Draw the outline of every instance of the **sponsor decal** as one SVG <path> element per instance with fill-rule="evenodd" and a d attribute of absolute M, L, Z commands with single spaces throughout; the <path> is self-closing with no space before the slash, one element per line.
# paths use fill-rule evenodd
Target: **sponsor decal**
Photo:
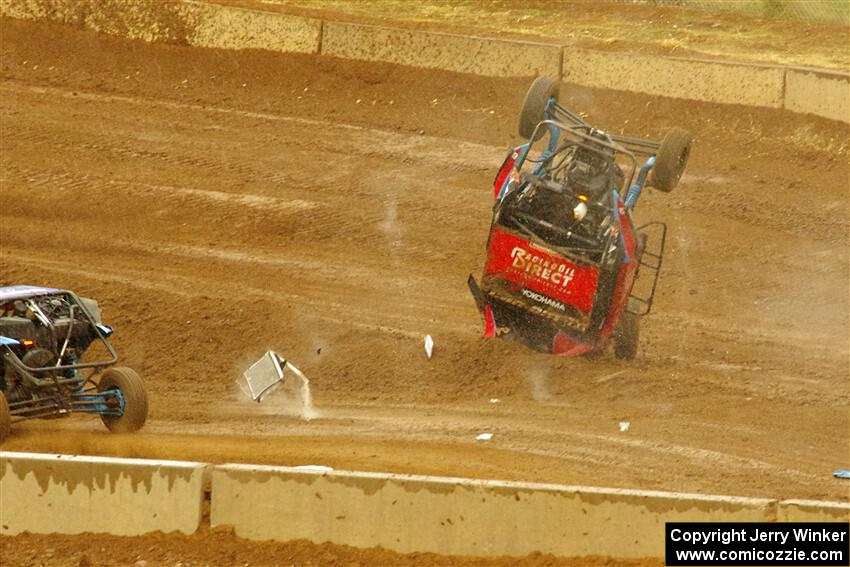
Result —
<path fill-rule="evenodd" d="M 522 295 L 535 301 L 554 308 L 564 312 L 566 311 L 565 305 L 558 301 L 533 291 L 525 288 L 521 290 Z"/>
<path fill-rule="evenodd" d="M 542 256 L 536 255 L 516 245 L 511 252 L 512 263 L 511 267 L 561 287 L 566 288 L 575 276 L 575 268 L 564 263 L 560 263 L 554 260 Z"/>
<path fill-rule="evenodd" d="M 523 288 L 530 290 L 561 303 L 565 308 L 565 315 L 574 309 L 586 314 L 591 311 L 596 292 L 598 277 L 598 268 L 591 266 L 582 266 L 512 234 L 495 228 L 491 236 L 485 273 L 485 280 L 501 280 L 512 287 L 511 293 L 516 294 L 517 300 L 524 302 L 531 298 L 521 297 Z M 560 308 L 552 307 L 549 311 L 553 314 L 562 312 Z"/>

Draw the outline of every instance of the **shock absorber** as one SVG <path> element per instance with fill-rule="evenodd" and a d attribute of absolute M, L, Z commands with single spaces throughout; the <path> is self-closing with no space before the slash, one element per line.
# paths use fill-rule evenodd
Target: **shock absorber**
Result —
<path fill-rule="evenodd" d="M 641 168 L 638 177 L 637 182 L 629 188 L 623 205 L 628 209 L 633 209 L 637 203 L 649 172 L 655 164 L 655 156 L 651 156 Z"/>
<path fill-rule="evenodd" d="M 78 358 L 75 353 L 71 352 L 65 356 L 61 363 L 65 365 L 72 365 L 78 362 Z M 75 378 L 78 374 L 78 370 L 71 368 L 64 371 L 63 375 L 68 378 Z"/>

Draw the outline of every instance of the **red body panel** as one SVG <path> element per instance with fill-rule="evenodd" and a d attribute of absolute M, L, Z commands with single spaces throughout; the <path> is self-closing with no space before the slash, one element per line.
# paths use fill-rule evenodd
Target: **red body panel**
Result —
<path fill-rule="evenodd" d="M 618 208 L 624 249 L 628 258 L 628 263 L 620 266 L 607 318 L 600 333 L 601 337 L 609 337 L 613 334 L 620 315 L 626 307 L 633 283 L 639 260 L 636 256 L 637 242 L 631 219 L 626 215 L 622 208 Z"/>
<path fill-rule="evenodd" d="M 562 331 L 559 331 L 554 337 L 552 345 L 552 353 L 561 356 L 580 356 L 593 350 L 593 346 L 589 344 L 575 340 Z"/>
<path fill-rule="evenodd" d="M 493 314 L 491 305 L 486 305 L 484 310 L 485 318 L 485 329 L 484 336 L 487 338 L 491 338 L 496 337 L 496 323 Z"/>
<path fill-rule="evenodd" d="M 485 277 L 495 276 L 547 297 L 564 303 L 585 314 L 589 314 L 593 306 L 599 275 L 598 269 L 594 267 L 582 267 L 512 234 L 494 228 L 490 238 L 487 263 L 485 267 Z"/>
<path fill-rule="evenodd" d="M 502 165 L 494 181 L 493 188 L 493 195 L 494 199 L 497 199 L 501 190 L 509 176 L 519 156 L 519 149 L 515 148 L 509 152 Z"/>
<path fill-rule="evenodd" d="M 512 287 L 512 293 L 521 294 L 539 302 L 553 300 L 564 303 L 588 318 L 594 307 L 600 282 L 599 268 L 568 260 L 548 249 L 494 226 L 491 232 L 488 247 L 488 255 L 484 273 L 485 279 L 507 281 Z M 552 337 L 551 353 L 566 356 L 579 356 L 605 346 L 613 334 L 621 314 L 626 307 L 638 266 L 636 234 L 631 219 L 619 204 L 619 212 L 621 245 L 628 260 L 618 266 L 613 294 L 601 328 L 598 333 L 584 334 L 574 329 L 563 328 Z M 484 309 L 485 319 L 485 337 L 495 337 L 497 323 L 494 312 L 488 304 Z"/>

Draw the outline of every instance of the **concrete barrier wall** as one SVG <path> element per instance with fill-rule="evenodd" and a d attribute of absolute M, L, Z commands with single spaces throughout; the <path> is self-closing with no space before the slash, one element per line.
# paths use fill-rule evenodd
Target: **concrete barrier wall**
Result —
<path fill-rule="evenodd" d="M 281 467 L 230 465 L 215 467 L 212 478 L 211 525 L 232 525 L 238 536 L 255 540 L 271 539 L 283 541 L 301 539 L 363 547 L 379 546 L 404 553 L 417 552 L 485 556 L 501 555 L 520 556 L 535 552 L 551 553 L 559 556 L 608 555 L 616 557 L 662 556 L 664 551 L 664 524 L 668 521 L 762 521 L 776 519 L 775 501 L 770 500 L 566 486 L 352 472 L 320 472 Z"/>
<path fill-rule="evenodd" d="M 204 476 L 207 465 L 200 463 L 4 452 L 0 452 L 0 535 L 14 535 L 22 532 L 75 534 L 87 532 L 121 535 L 140 535 L 152 531 L 194 533 L 201 524 Z"/>
<path fill-rule="evenodd" d="M 201 2 L 165 0 L 0 0 L 0 15 L 22 19 L 47 20 L 73 25 L 116 36 L 153 42 L 164 42 L 225 49 L 262 49 L 283 52 L 318 53 L 321 36 L 322 21 L 314 19 Z"/>
<path fill-rule="evenodd" d="M 808 500 L 785 500 L 779 502 L 777 518 L 779 522 L 850 522 L 850 502 L 828 502 Z"/>
<path fill-rule="evenodd" d="M 786 72 L 786 82 L 784 104 L 784 108 L 795 112 L 808 113 L 838 121 L 850 122 L 850 75 L 842 73 L 788 68 Z"/>
<path fill-rule="evenodd" d="M 187 37 L 189 44 L 196 46 L 229 49 L 262 49 L 283 52 L 318 53 L 322 34 L 322 22 L 318 20 L 275 13 L 264 12 L 217 5 L 191 2 L 183 5 L 182 9 L 192 24 Z"/>
<path fill-rule="evenodd" d="M 633 490 L 339 471 L 313 467 L 275 467 L 251 465 L 206 465 L 202 463 L 0 452 L 0 536 L 24 532 L 77 534 L 87 532 L 134 536 L 156 531 L 194 533 L 203 520 L 205 490 L 211 489 L 210 525 L 231 525 L 238 536 L 249 539 L 288 541 L 298 539 L 363 547 L 379 546 L 404 553 L 425 552 L 454 555 L 495 556 L 524 556 L 537 551 L 562 556 L 605 555 L 616 557 L 662 557 L 664 552 L 664 526 L 666 522 L 850 521 L 850 504 L 802 500 L 775 500 Z"/>
<path fill-rule="evenodd" d="M 560 77 L 562 48 L 557 45 L 506 40 L 335 22 L 324 22 L 321 53 L 332 56 L 371 61 L 379 61 L 459 72 L 501 77 L 546 75 L 553 77 Z"/>
<path fill-rule="evenodd" d="M 777 108 L 783 107 L 784 69 L 780 67 L 747 65 L 715 61 L 694 60 L 581 49 L 573 49 L 566 47 L 564 57 L 563 80 L 580 85 L 703 101 Z"/>
<path fill-rule="evenodd" d="M 192 0 L 0 0 L 0 16 L 62 22 L 122 37 L 228 49 L 256 48 L 284 52 L 318 53 L 337 57 L 384 62 L 492 76 L 523 76 L 544 75 L 585 86 L 718 103 L 785 109 L 850 123 L 850 74 L 762 65 L 665 57 L 583 49 L 549 44 L 334 22 Z"/>
<path fill-rule="evenodd" d="M 179 5 L 171 2 L 163 2 L 155 5 L 149 0 L 0 0 L 0 15 L 21 19 L 46 20 L 91 29 L 99 32 L 122 37 L 152 41 L 185 43 L 185 22 L 179 11 Z"/>

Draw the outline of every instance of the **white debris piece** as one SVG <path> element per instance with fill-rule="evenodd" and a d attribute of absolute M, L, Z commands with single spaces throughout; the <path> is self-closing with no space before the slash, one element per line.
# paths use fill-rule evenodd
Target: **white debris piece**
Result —
<path fill-rule="evenodd" d="M 619 428 L 620 432 L 626 432 L 629 430 L 630 426 L 630 422 L 626 421 L 622 421 L 620 422 L 619 423 Z"/>
<path fill-rule="evenodd" d="M 243 373 L 243 380 L 237 382 L 244 392 L 254 401 L 260 402 L 264 396 L 280 386 L 284 379 L 285 360 L 272 351 L 267 351 L 264 355 Z"/>
<path fill-rule="evenodd" d="M 425 336 L 424 341 L 424 346 L 427 358 L 431 359 L 433 352 L 434 342 L 430 334 Z"/>
<path fill-rule="evenodd" d="M 500 399 L 496 398 L 492 398 L 488 401 L 492 404 L 496 404 L 500 402 Z"/>
<path fill-rule="evenodd" d="M 486 432 L 487 433 L 482 433 L 477 436 L 476 439 L 478 441 L 488 441 L 492 439 L 493 435 L 492 433 Z"/>
<path fill-rule="evenodd" d="M 312 405 L 312 398 L 309 386 L 309 381 L 300 370 L 274 351 L 268 351 L 244 372 L 242 378 L 236 381 L 246 396 L 258 403 L 262 402 L 273 392 L 279 389 L 289 379 L 284 376 L 286 371 L 296 376 L 301 382 L 300 398 L 301 404 L 300 413 L 302 418 L 308 421 L 318 416 Z"/>

